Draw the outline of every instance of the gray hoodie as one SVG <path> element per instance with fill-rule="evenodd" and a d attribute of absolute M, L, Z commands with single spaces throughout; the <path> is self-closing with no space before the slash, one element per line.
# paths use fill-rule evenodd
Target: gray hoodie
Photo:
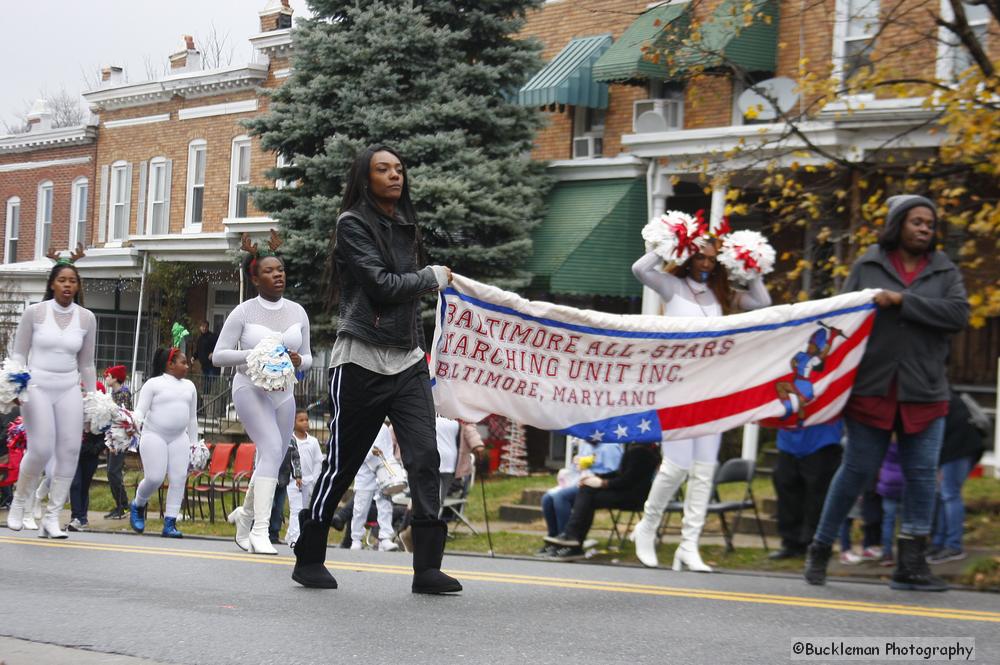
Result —
<path fill-rule="evenodd" d="M 886 396 L 894 375 L 897 381 L 897 393 L 899 401 L 920 403 L 947 401 L 949 396 L 946 365 L 951 335 L 965 328 L 969 317 L 969 307 L 961 273 L 944 252 L 934 251 L 928 255 L 929 263 L 907 288 L 882 247 L 873 244 L 855 263 L 843 288 L 847 292 L 870 288 L 895 291 L 903 294 L 902 306 L 878 310 L 872 332 L 855 380 L 853 394 L 861 396 Z"/>

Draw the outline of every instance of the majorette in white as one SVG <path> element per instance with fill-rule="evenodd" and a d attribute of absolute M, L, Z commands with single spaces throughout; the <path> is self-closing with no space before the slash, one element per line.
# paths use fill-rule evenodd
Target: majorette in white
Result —
<path fill-rule="evenodd" d="M 96 371 L 94 362 L 96 331 L 96 320 L 92 312 L 72 302 L 75 290 L 66 305 L 60 305 L 55 298 L 27 306 L 16 331 L 11 357 L 28 367 L 31 377 L 21 409 L 28 442 L 27 450 L 19 468 L 19 478 L 8 516 L 8 526 L 15 531 L 22 528 L 27 497 L 36 489 L 45 464 L 54 458 L 49 500 L 39 528 L 39 537 L 66 538 L 66 534 L 59 528 L 60 511 L 66 502 L 77 464 L 83 430 L 83 400 L 81 390 L 92 391 L 96 390 Z M 59 282 L 63 275 L 73 275 L 73 284 L 78 288 L 75 271 L 70 269 L 54 273 L 52 287 L 64 289 Z"/>
<path fill-rule="evenodd" d="M 353 512 L 351 526 L 352 549 L 361 549 L 365 524 L 373 496 L 377 510 L 379 530 L 378 538 L 379 544 L 378 548 L 383 551 L 392 551 L 399 548 L 393 541 L 394 533 L 392 522 L 393 507 L 390 498 L 381 491 L 377 470 L 383 465 L 383 460 L 394 463 L 398 473 L 403 474 L 402 468 L 394 459 L 392 436 L 389 428 L 383 423 L 369 452 L 355 477 L 354 486 Z M 374 454 L 377 449 L 382 455 Z"/>
<path fill-rule="evenodd" d="M 650 250 L 632 265 L 633 273 L 639 281 L 656 292 L 665 303 L 664 315 L 679 317 L 715 317 L 724 315 L 723 307 L 710 285 L 711 281 L 735 276 L 746 281 L 747 291 L 733 292 L 728 310 L 746 311 L 770 306 L 771 299 L 763 283 L 761 273 L 769 272 L 773 264 L 774 252 L 761 235 L 753 234 L 734 246 L 727 222 L 711 229 L 699 213 L 694 216 L 672 211 L 652 221 L 642 232 Z M 701 560 L 697 543 L 705 521 L 721 439 L 721 432 L 689 439 L 666 441 L 662 444 L 663 460 L 644 506 L 644 515 L 631 534 L 639 561 L 650 567 L 657 567 L 656 538 L 664 510 L 684 481 L 688 479 L 682 523 L 681 542 L 675 553 L 673 568 L 708 572 L 712 569 Z M 678 267 L 675 274 L 661 269 L 665 261 Z M 724 275 L 727 268 L 732 275 Z"/>

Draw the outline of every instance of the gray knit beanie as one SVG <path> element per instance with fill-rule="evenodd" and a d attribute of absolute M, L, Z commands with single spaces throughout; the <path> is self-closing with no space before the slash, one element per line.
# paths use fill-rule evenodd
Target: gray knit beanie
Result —
<path fill-rule="evenodd" d="M 895 195 L 887 199 L 888 210 L 885 224 L 879 238 L 879 244 L 887 249 L 894 249 L 899 239 L 901 225 L 908 211 L 916 207 L 925 207 L 931 210 L 936 225 L 938 218 L 937 208 L 931 200 L 925 197 L 917 195 Z"/>

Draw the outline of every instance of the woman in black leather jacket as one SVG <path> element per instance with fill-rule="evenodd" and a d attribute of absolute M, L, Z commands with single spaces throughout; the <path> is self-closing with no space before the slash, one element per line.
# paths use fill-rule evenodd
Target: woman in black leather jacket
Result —
<path fill-rule="evenodd" d="M 392 421 L 408 476 L 412 500 L 413 566 L 413 593 L 444 593 L 461 591 L 461 583 L 439 571 L 448 528 L 439 516 L 439 458 L 436 447 L 434 406 L 419 317 L 420 296 L 446 288 L 452 273 L 444 266 L 423 266 L 423 249 L 402 160 L 394 149 L 382 145 L 369 147 L 357 157 L 349 177 L 335 233 L 333 260 L 333 288 L 339 292 L 338 336 L 334 346 L 330 369 L 331 433 L 328 455 L 315 488 L 310 508 L 300 513 L 301 534 L 295 546 L 296 563 L 292 578 L 306 587 L 336 588 L 337 582 L 324 566 L 327 536 L 333 513 L 368 452 L 385 417 Z"/>

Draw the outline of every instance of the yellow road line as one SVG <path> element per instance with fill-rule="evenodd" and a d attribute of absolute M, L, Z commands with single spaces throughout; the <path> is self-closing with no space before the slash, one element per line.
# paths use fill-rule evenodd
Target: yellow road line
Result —
<path fill-rule="evenodd" d="M 447 570 L 463 581 L 476 581 L 544 587 L 685 598 L 808 608 L 953 620 L 1000 623 L 1000 612 L 876 603 L 861 601 L 815 598 L 744 592 L 736 592 L 630 583 L 539 576 L 483 571 Z M 240 553 L 208 552 L 142 545 L 120 545 L 62 540 L 47 540 L 0 536 L 0 543 L 41 547 L 178 557 L 185 558 L 290 566 L 295 562 L 291 557 L 253 555 Z M 336 570 L 401 575 L 412 575 L 411 567 L 368 563 L 328 562 L 327 567 Z"/>

